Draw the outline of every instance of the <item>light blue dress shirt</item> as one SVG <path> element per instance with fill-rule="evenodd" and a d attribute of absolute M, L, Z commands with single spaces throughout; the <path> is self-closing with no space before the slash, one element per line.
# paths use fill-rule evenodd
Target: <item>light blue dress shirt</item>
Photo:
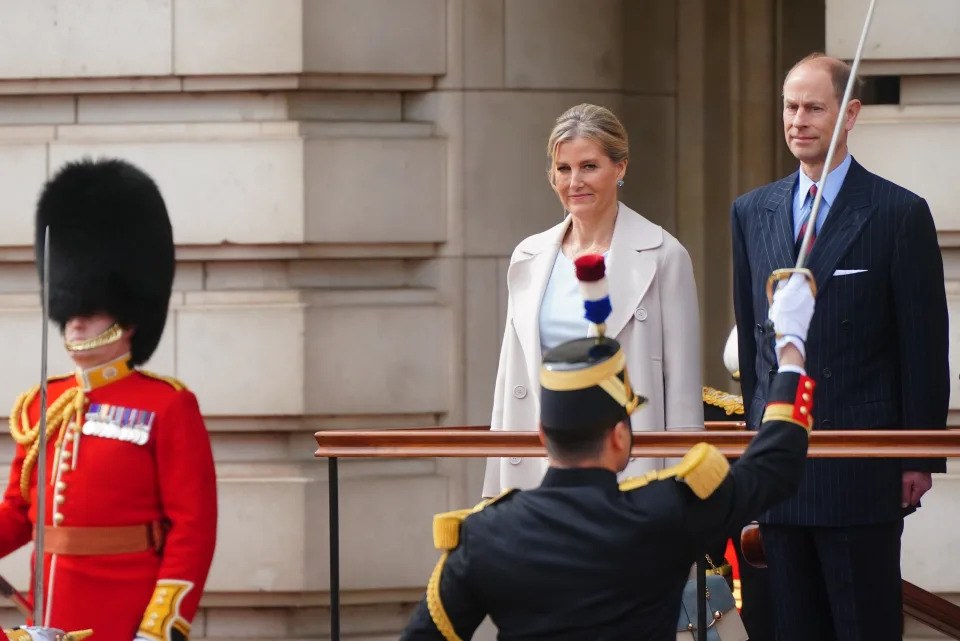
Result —
<path fill-rule="evenodd" d="M 852 156 L 848 153 L 842 162 L 828 174 L 816 223 L 816 233 L 819 234 L 823 224 L 842 186 L 851 163 Z M 804 174 L 801 168 L 799 172 L 799 179 L 793 193 L 793 225 L 794 239 L 797 239 L 802 225 L 813 205 L 813 198 L 809 197 L 810 187 L 816 182 Z"/>

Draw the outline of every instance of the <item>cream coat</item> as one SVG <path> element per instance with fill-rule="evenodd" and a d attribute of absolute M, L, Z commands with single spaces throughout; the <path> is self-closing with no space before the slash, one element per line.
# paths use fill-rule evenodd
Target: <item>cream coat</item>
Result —
<path fill-rule="evenodd" d="M 613 310 L 606 324 L 606 335 L 615 337 L 625 349 L 630 379 L 637 393 L 650 399 L 632 415 L 633 431 L 703 430 L 703 418 L 698 299 L 689 254 L 672 235 L 620 203 L 606 268 Z M 491 429 L 514 431 L 537 430 L 539 411 L 539 370 L 541 363 L 539 309 L 563 237 L 570 222 L 570 215 L 561 224 L 525 239 L 515 248 L 507 273 L 508 295 L 507 316 L 496 381 Z M 546 458 L 489 458 L 482 495 L 493 496 L 508 488 L 526 489 L 538 486 L 547 467 Z M 641 475 L 666 465 L 663 458 L 633 458 L 621 477 Z"/>

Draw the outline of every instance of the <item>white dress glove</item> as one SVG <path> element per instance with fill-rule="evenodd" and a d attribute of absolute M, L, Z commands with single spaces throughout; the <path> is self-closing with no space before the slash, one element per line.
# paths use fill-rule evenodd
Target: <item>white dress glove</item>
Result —
<path fill-rule="evenodd" d="M 801 274 L 793 274 L 783 286 L 779 287 L 773 296 L 773 301 L 769 310 L 768 317 L 773 324 L 776 334 L 775 350 L 778 362 L 783 348 L 788 343 L 795 345 L 805 359 L 805 344 L 809 327 L 815 308 L 815 299 L 806 278 Z"/>

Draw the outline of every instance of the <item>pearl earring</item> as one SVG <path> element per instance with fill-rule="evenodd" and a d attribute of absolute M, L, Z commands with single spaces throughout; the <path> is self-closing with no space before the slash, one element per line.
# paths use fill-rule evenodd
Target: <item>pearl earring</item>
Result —
<path fill-rule="evenodd" d="M 624 185 L 624 181 L 621 179 L 619 179 L 617 183 L 618 185 L 618 187 L 622 187 Z"/>

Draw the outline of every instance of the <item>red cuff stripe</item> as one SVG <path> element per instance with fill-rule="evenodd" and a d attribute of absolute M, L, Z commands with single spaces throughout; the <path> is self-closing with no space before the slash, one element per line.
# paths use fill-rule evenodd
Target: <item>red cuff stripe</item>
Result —
<path fill-rule="evenodd" d="M 801 375 L 797 388 L 793 409 L 793 418 L 805 424 L 812 424 L 813 392 L 816 384 L 809 376 Z"/>

